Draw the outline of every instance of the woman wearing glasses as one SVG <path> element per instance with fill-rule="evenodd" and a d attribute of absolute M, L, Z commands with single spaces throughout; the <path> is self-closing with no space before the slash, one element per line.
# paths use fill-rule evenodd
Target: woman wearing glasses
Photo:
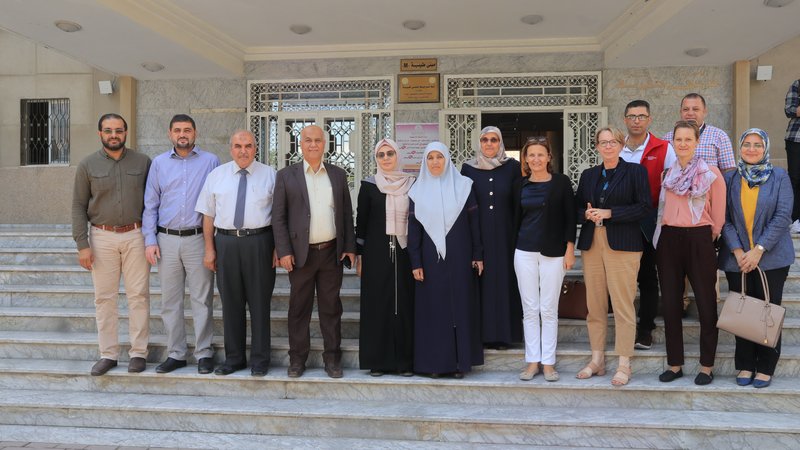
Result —
<path fill-rule="evenodd" d="M 399 147 L 392 139 L 383 139 L 376 145 L 374 153 L 377 164 L 377 171 L 375 175 L 364 180 L 359 191 L 356 224 L 357 252 L 357 272 L 361 279 L 359 355 L 361 369 L 370 370 L 370 375 L 379 376 L 389 372 L 411 377 L 413 368 L 413 320 L 414 284 L 407 250 L 409 201 L 408 193 L 414 182 L 414 177 L 399 170 Z"/>
<path fill-rule="evenodd" d="M 545 139 L 529 138 L 521 152 L 523 178 L 514 188 L 515 222 L 517 230 L 514 261 L 522 301 L 526 367 L 518 377 L 525 381 L 530 380 L 538 373 L 541 362 L 545 381 L 558 381 L 559 375 L 555 369 L 558 326 L 558 304 L 560 289 L 566 270 L 571 269 L 575 262 L 574 247 L 576 232 L 576 207 L 571 182 L 567 176 L 552 171 L 552 153 L 549 145 Z"/>
<path fill-rule="evenodd" d="M 670 382 L 683 376 L 684 354 L 682 324 L 684 280 L 687 276 L 694 292 L 700 323 L 700 370 L 694 381 L 696 385 L 707 385 L 713 381 L 713 368 L 718 338 L 716 294 L 715 286 L 717 265 L 714 242 L 720 234 L 725 220 L 726 186 L 718 167 L 708 165 L 695 151 L 700 137 L 699 129 L 694 122 L 678 121 L 673 129 L 673 145 L 678 159 L 665 173 L 660 194 L 656 230 L 654 236 L 658 272 L 660 277 L 665 328 L 667 363 L 669 367 L 658 378 L 663 382 Z"/>
<path fill-rule="evenodd" d="M 577 374 L 577 378 L 582 379 L 605 374 L 605 351 L 609 293 L 614 313 L 615 337 L 615 351 L 619 356 L 619 363 L 611 382 L 615 387 L 627 384 L 631 377 L 631 364 L 630 359 L 633 354 L 636 328 L 634 301 L 637 284 L 637 277 L 643 245 L 640 235 L 639 221 L 650 214 L 650 192 L 646 169 L 640 165 L 628 163 L 619 157 L 624 144 L 624 135 L 619 129 L 606 127 L 597 131 L 596 144 L 602 164 L 585 170 L 581 175 L 576 198 L 579 220 L 583 223 L 577 247 L 582 251 L 584 277 L 586 288 L 588 313 L 587 324 L 592 354 L 590 363 Z"/>
<path fill-rule="evenodd" d="M 520 300 L 513 268 L 515 231 L 513 220 L 514 215 L 513 186 L 521 179 L 520 162 L 506 156 L 501 131 L 492 125 L 481 129 L 480 140 L 480 147 L 474 158 L 466 161 L 462 167 L 461 174 L 473 180 L 473 189 L 479 205 L 481 233 L 484 250 L 485 273 L 480 278 L 482 335 L 483 344 L 488 348 L 505 349 L 512 342 L 520 342 L 522 335 Z"/>
<path fill-rule="evenodd" d="M 740 158 L 737 170 L 723 174 L 728 185 L 726 219 L 722 231 L 722 245 L 719 252 L 719 268 L 725 271 L 730 291 L 741 292 L 741 274 L 746 273 L 746 294 L 764 300 L 764 290 L 756 266 L 760 267 L 765 273 L 769 290 L 771 303 L 781 305 L 783 289 L 789 269 L 795 258 L 790 229 L 793 205 L 793 194 L 790 179 L 785 169 L 773 167 L 770 161 L 768 133 L 756 127 L 744 132 L 740 139 Z M 764 388 L 770 385 L 780 354 L 780 340 L 774 349 L 737 337 L 735 351 L 736 381 L 739 386 L 752 385 L 757 388 Z"/>

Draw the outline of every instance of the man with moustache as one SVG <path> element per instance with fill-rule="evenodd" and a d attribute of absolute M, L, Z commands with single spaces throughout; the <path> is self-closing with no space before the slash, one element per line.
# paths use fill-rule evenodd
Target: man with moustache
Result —
<path fill-rule="evenodd" d="M 94 288 L 99 347 L 101 359 L 92 366 L 91 376 L 103 375 L 116 366 L 120 351 L 118 332 L 118 316 L 117 301 L 119 290 L 120 276 L 124 274 L 124 281 L 128 303 L 130 344 L 128 372 L 137 373 L 145 370 L 149 335 L 149 267 L 145 255 L 144 237 L 141 231 L 144 193 L 147 174 L 151 163 L 149 157 L 125 147 L 128 128 L 125 120 L 117 114 L 104 114 L 98 122 L 98 132 L 103 148 L 84 158 L 77 167 L 73 193 L 72 214 L 73 237 L 78 247 L 80 265 L 91 272 Z"/>
<path fill-rule="evenodd" d="M 700 129 L 700 138 L 696 150 L 696 155 L 701 157 L 710 165 L 716 166 L 723 173 L 735 169 L 736 165 L 732 145 L 728 136 L 724 131 L 705 122 L 707 111 L 706 101 L 703 96 L 697 93 L 689 93 L 682 98 L 680 112 L 681 120 L 696 123 Z M 662 139 L 669 142 L 673 140 L 673 132 L 669 131 Z"/>
<path fill-rule="evenodd" d="M 246 344 L 246 305 L 249 309 L 251 329 L 250 367 L 252 376 L 263 376 L 267 374 L 270 358 L 270 306 L 275 280 L 274 244 L 272 226 L 272 199 L 275 186 L 276 170 L 255 160 L 256 149 L 254 135 L 248 130 L 236 130 L 230 138 L 230 153 L 233 160 L 214 169 L 208 176 L 196 203 L 195 210 L 203 215 L 203 234 L 205 246 L 203 263 L 209 270 L 217 272 L 217 283 L 221 296 L 223 311 L 225 362 L 214 371 L 215 375 L 227 375 L 247 367 Z"/>
<path fill-rule="evenodd" d="M 289 350 L 290 364 L 286 374 L 290 377 L 300 377 L 304 371 L 310 348 L 309 326 L 312 310 L 315 287 L 317 292 L 319 320 L 324 343 L 323 360 L 327 376 L 340 379 L 343 375 L 341 363 L 341 326 L 342 304 L 339 294 L 343 275 L 343 261 L 347 258 L 348 267 L 355 262 L 355 239 L 351 199 L 345 170 L 322 161 L 327 144 L 324 131 L 318 126 L 312 124 L 301 131 L 300 147 L 302 151 L 303 161 L 278 171 L 275 193 L 274 219 L 277 255 L 283 268 L 288 271 L 291 286 L 288 316 Z"/>
<path fill-rule="evenodd" d="M 188 349 L 186 339 L 184 311 L 184 291 L 188 288 L 194 328 L 195 342 L 194 356 L 198 363 L 198 373 L 210 374 L 214 367 L 211 343 L 213 332 L 213 272 L 203 265 L 205 244 L 203 239 L 202 214 L 194 211 L 198 196 L 208 174 L 219 165 L 218 157 L 195 146 L 196 128 L 194 120 L 189 115 L 179 114 L 171 118 L 168 134 L 174 148 L 154 158 L 147 179 L 142 230 L 145 240 L 147 261 L 152 265 L 158 264 L 162 293 L 162 318 L 167 334 L 168 358 L 156 368 L 156 373 L 167 373 L 187 365 Z"/>

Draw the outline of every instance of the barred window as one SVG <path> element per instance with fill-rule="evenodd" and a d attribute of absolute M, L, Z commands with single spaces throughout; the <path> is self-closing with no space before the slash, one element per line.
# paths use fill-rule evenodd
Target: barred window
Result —
<path fill-rule="evenodd" d="M 21 99 L 21 165 L 27 165 L 69 164 L 70 122 L 69 98 L 61 98 L 59 99 Z"/>

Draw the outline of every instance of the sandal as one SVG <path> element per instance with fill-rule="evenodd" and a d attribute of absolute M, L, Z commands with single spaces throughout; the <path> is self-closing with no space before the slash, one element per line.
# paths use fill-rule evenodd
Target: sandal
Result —
<path fill-rule="evenodd" d="M 591 361 L 589 364 L 576 374 L 576 379 L 587 379 L 592 377 L 596 375 L 601 376 L 605 375 L 606 371 L 604 366 L 600 366 Z"/>
<path fill-rule="evenodd" d="M 626 385 L 630 381 L 631 375 L 631 370 L 630 366 L 618 366 L 617 371 L 610 383 L 615 386 L 622 386 Z"/>
<path fill-rule="evenodd" d="M 554 382 L 559 380 L 559 373 L 552 366 L 548 366 L 552 369 L 549 373 L 548 371 L 543 369 L 543 371 L 544 379 L 549 382 Z"/>
<path fill-rule="evenodd" d="M 533 379 L 539 372 L 539 364 L 536 364 L 532 370 L 528 370 L 530 369 L 528 367 L 519 374 L 519 379 L 525 381 L 529 381 Z"/>

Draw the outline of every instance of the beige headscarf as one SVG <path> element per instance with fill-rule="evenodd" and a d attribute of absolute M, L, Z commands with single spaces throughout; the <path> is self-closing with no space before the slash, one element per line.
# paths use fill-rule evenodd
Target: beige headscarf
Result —
<path fill-rule="evenodd" d="M 500 166 L 509 160 L 505 153 L 505 149 L 502 134 L 498 127 L 488 126 L 481 129 L 480 138 L 483 138 L 486 134 L 491 133 L 496 134 L 500 141 L 500 148 L 497 154 L 492 158 L 487 157 L 482 153 L 479 142 L 475 157 L 464 163 L 481 170 L 491 170 Z"/>
<path fill-rule="evenodd" d="M 381 193 L 386 194 L 386 235 L 395 235 L 401 248 L 407 248 L 409 203 L 408 193 L 415 180 L 414 176 L 395 169 L 390 172 L 384 171 L 378 162 L 376 173 L 374 177 L 375 183 Z M 374 158 L 381 147 L 390 146 L 397 154 L 398 167 L 400 157 L 398 144 L 391 139 L 385 138 L 378 142 L 374 149 Z"/>

